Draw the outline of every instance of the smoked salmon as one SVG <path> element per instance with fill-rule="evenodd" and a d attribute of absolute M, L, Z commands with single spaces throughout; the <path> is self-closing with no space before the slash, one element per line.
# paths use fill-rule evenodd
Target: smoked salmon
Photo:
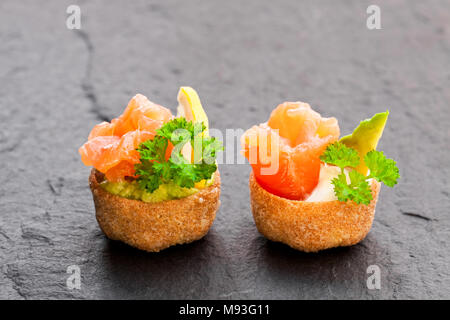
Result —
<path fill-rule="evenodd" d="M 154 137 L 157 129 L 174 117 L 169 109 L 149 101 L 144 95 L 138 94 L 130 100 L 123 114 L 110 122 L 103 122 L 95 126 L 90 133 L 87 142 L 78 149 L 83 163 L 87 166 L 93 166 L 99 171 L 105 174 L 107 179 L 112 182 L 124 180 L 127 177 L 135 177 L 135 172 L 134 165 L 139 163 L 140 156 L 136 149 L 138 148 L 141 143 Z"/>
<path fill-rule="evenodd" d="M 318 182 L 321 162 L 319 158 L 329 143 L 336 142 L 341 132 L 336 118 L 324 118 L 318 113 L 311 109 L 309 104 L 301 102 L 285 102 L 277 107 L 271 114 L 268 122 L 253 127 L 246 131 L 242 137 L 241 143 L 245 157 L 250 161 L 255 178 L 262 187 L 271 193 L 292 200 L 304 200 L 314 189 Z M 274 165 L 274 161 L 277 161 L 278 171 L 267 175 L 263 169 L 268 169 Z M 279 154 L 276 158 L 272 157 L 274 150 Z M 253 159 L 251 155 L 257 155 Z M 264 147 L 260 148 L 263 143 Z"/>

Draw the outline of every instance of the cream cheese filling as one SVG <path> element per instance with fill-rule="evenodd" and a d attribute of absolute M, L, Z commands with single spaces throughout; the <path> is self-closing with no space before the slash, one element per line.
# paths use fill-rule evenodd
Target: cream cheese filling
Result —
<path fill-rule="evenodd" d="M 333 201 L 338 200 L 334 192 L 334 186 L 331 181 L 341 173 L 341 169 L 338 167 L 325 164 L 321 164 L 318 184 L 311 194 L 303 201 L 312 202 L 318 202 Z M 347 179 L 347 183 L 350 183 L 349 173 L 349 169 L 343 169 Z M 369 185 L 372 185 L 372 179 L 368 180 Z"/>

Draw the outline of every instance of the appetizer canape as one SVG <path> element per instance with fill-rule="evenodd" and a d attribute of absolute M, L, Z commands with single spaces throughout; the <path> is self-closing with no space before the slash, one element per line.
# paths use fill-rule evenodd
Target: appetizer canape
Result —
<path fill-rule="evenodd" d="M 372 225 L 381 182 L 391 187 L 396 184 L 400 174 L 395 161 L 386 158 L 382 152 L 376 150 L 377 144 L 383 132 L 389 111 L 377 114 L 370 119 L 362 121 L 352 134 L 339 139 L 340 131 L 336 118 L 323 118 L 306 103 L 298 102 L 286 102 L 278 106 L 272 113 L 268 122 L 253 127 L 246 131 L 241 140 L 244 154 L 252 166 L 253 170 L 249 179 L 249 183 L 252 212 L 258 231 L 271 240 L 284 243 L 296 249 L 307 252 L 314 252 L 332 247 L 353 245 L 365 238 Z"/>
<path fill-rule="evenodd" d="M 110 122 L 103 122 L 93 128 L 86 143 L 79 149 L 83 163 L 93 167 L 89 179 L 89 183 L 93 196 L 98 224 L 108 238 L 122 241 L 139 249 L 155 252 L 173 245 L 187 243 L 202 238 L 210 229 L 220 204 L 220 177 L 215 159 L 217 151 L 222 149 L 221 142 L 208 135 L 208 120 L 195 90 L 189 87 L 181 87 L 178 96 L 178 117 L 174 117 L 169 110 L 148 100 L 145 96 L 138 94 L 131 99 L 123 114 Z"/>

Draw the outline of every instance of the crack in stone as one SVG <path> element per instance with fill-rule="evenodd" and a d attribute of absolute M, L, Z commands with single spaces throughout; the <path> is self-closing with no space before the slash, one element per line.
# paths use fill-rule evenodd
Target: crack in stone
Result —
<path fill-rule="evenodd" d="M 421 219 L 428 221 L 436 220 L 437 219 L 432 219 L 428 217 L 417 213 L 411 212 L 402 212 L 403 215 L 405 215 Z"/>
<path fill-rule="evenodd" d="M 378 223 L 382 225 L 387 228 L 391 228 L 391 226 L 387 223 L 384 221 L 380 219 L 376 219 L 378 220 L 375 220 L 377 224 Z"/>
<path fill-rule="evenodd" d="M 51 239 L 46 236 L 42 235 L 36 230 L 32 228 L 26 228 L 22 223 L 21 225 L 21 229 L 22 235 L 21 235 L 23 239 L 28 240 L 34 240 L 47 243 L 47 244 L 52 245 L 53 243 Z"/>
<path fill-rule="evenodd" d="M 251 293 L 255 290 L 251 289 L 246 289 L 248 290 L 234 291 L 227 293 L 222 294 L 218 297 L 223 298 L 228 298 L 234 295 L 247 294 Z"/>
<path fill-rule="evenodd" d="M 4 230 L 0 228 L 0 235 L 4 237 L 8 242 L 13 242 L 11 238 L 8 236 Z"/>
<path fill-rule="evenodd" d="M 93 85 L 91 81 L 91 72 L 93 64 L 94 47 L 87 32 L 81 30 L 77 30 L 76 33 L 82 40 L 87 49 L 88 54 L 84 79 L 82 80 L 81 87 L 84 94 L 86 98 L 90 101 L 91 105 L 90 111 L 96 116 L 98 120 L 103 121 L 110 121 L 110 117 L 102 112 L 102 106 L 98 103 L 98 98 Z"/>
<path fill-rule="evenodd" d="M 44 214 L 44 219 L 48 222 L 52 221 L 51 220 L 51 217 L 49 212 L 46 210 Z"/>
<path fill-rule="evenodd" d="M 61 195 L 62 189 L 64 186 L 64 179 L 63 177 L 59 177 L 57 181 L 54 183 L 49 179 L 47 179 L 47 183 L 51 191 L 54 195 L 59 196 Z"/>
<path fill-rule="evenodd" d="M 14 266 L 16 266 L 16 270 L 12 270 L 11 266 L 13 265 L 11 264 L 6 264 L 6 272 L 4 271 L 3 273 L 7 279 L 9 279 L 12 283 L 12 287 L 20 297 L 26 300 L 27 296 L 20 290 L 20 281 L 18 280 L 20 276 L 20 272 L 17 269 L 17 265 Z"/>

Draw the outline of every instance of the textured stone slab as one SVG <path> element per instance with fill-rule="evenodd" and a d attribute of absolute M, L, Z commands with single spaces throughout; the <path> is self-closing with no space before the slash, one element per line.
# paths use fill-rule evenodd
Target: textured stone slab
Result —
<path fill-rule="evenodd" d="M 315 298 L 450 298 L 450 150 L 450 3 L 446 1 L 378 1 L 382 11 L 382 30 L 366 29 L 367 3 L 359 1 L 268 1 L 174 1 L 115 3 L 108 1 L 80 2 L 83 28 L 77 31 L 65 28 L 66 4 L 56 0 L 43 3 L 32 1 L 3 1 L 0 5 L 0 164 L 0 298 L 16 299 L 50 298 L 162 298 L 277 298 L 292 299 Z M 402 178 L 394 190 L 382 189 L 372 230 L 362 243 L 354 247 L 330 250 L 317 254 L 305 254 L 268 241 L 258 234 L 251 216 L 247 182 L 250 169 L 248 165 L 222 165 L 222 205 L 211 231 L 203 240 L 154 254 L 145 253 L 105 239 L 95 221 L 93 203 L 87 181 L 90 169 L 82 166 L 77 150 L 94 124 L 119 114 L 133 94 L 139 92 L 175 111 L 177 89 L 181 84 L 197 88 L 214 128 L 246 128 L 267 119 L 270 112 L 278 103 L 287 100 L 305 100 L 322 114 L 339 118 L 342 133 L 348 133 L 362 119 L 389 108 L 391 113 L 380 147 L 391 157 L 398 160 Z M 81 290 L 69 290 L 66 286 L 68 265 L 78 265 L 82 273 Z M 381 268 L 381 290 L 368 290 L 366 268 L 374 263 Z"/>

